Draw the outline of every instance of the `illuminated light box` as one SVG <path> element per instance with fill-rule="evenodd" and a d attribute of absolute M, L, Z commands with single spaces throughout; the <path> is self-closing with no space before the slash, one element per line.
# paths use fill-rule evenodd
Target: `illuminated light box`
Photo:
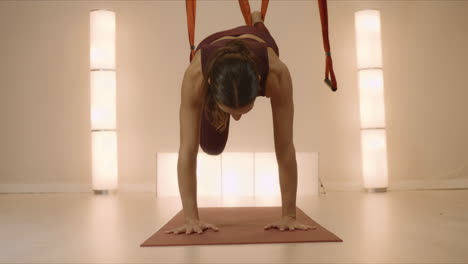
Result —
<path fill-rule="evenodd" d="M 93 71 L 90 73 L 91 97 L 91 125 L 92 129 L 116 129 L 116 71 Z"/>
<path fill-rule="evenodd" d="M 279 196 L 280 192 L 279 175 L 278 166 L 275 153 L 271 152 L 256 152 L 254 157 L 255 167 L 255 196 L 269 197 L 272 196 Z"/>
<path fill-rule="evenodd" d="M 382 69 L 368 69 L 366 70 L 360 70 L 358 74 L 360 111 L 361 128 L 368 128 L 385 127 L 385 115 L 384 92 L 383 73 Z"/>
<path fill-rule="evenodd" d="M 243 152 L 245 153 L 237 152 L 225 152 L 221 154 L 221 166 L 222 170 L 221 174 L 222 184 L 222 197 L 252 196 L 254 195 L 253 190 L 254 186 L 254 153 L 250 152 Z"/>
<path fill-rule="evenodd" d="M 92 141 L 92 187 L 95 193 L 101 193 L 118 189 L 117 153 L 116 106 L 116 71 L 115 67 L 116 55 L 115 51 L 116 27 L 116 13 L 110 10 L 105 10 L 95 9 L 90 11 L 89 15 L 90 67 L 91 135 Z"/>
<path fill-rule="evenodd" d="M 358 79 L 360 111 L 362 163 L 364 184 L 366 191 L 371 192 L 382 192 L 386 191 L 388 184 L 386 137 L 386 131 L 384 88 L 383 60 L 382 56 L 381 19 L 379 10 L 370 9 L 366 9 L 355 12 L 355 29 L 356 51 L 358 71 Z"/>
<path fill-rule="evenodd" d="M 315 152 L 297 152 L 296 157 L 298 173 L 298 184 L 297 191 L 298 195 L 309 196 L 318 195 L 320 191 L 320 184 L 318 172 L 319 166 L 318 168 L 319 153 Z"/>
<path fill-rule="evenodd" d="M 216 197 L 220 197 L 222 193 L 221 186 L 221 177 L 218 175 L 221 175 L 221 156 L 219 155 L 215 156 L 204 153 L 198 153 L 197 162 L 197 193 L 203 196 Z"/>
<path fill-rule="evenodd" d="M 117 176 L 118 172 L 117 163 L 117 136 L 115 131 L 101 131 L 92 133 L 92 165 L 93 188 L 94 190 L 111 189 L 117 189 Z"/>
<path fill-rule="evenodd" d="M 243 197 L 280 197 L 279 173 L 275 152 L 225 152 L 217 156 L 209 155 L 202 152 L 197 155 L 197 197 L 211 197 L 222 198 L 226 201 Z M 156 193 L 157 197 L 180 197 L 177 170 L 178 153 L 161 152 L 157 154 L 157 174 Z M 320 188 L 318 173 L 318 153 L 314 152 L 297 152 L 296 157 L 298 173 L 298 183 L 297 196 L 304 195 L 318 195 Z"/>
<path fill-rule="evenodd" d="M 108 10 L 94 10 L 90 12 L 90 41 L 91 45 L 90 50 L 90 60 L 92 69 L 115 69 L 116 63 L 116 42 L 115 44 L 116 36 L 116 16 L 115 12 Z"/>
<path fill-rule="evenodd" d="M 362 157 L 362 163 L 363 173 L 365 188 L 376 188 L 384 186 L 388 186 L 388 181 L 387 154 L 386 137 L 386 133 L 385 129 L 368 129 L 361 131 Z"/>

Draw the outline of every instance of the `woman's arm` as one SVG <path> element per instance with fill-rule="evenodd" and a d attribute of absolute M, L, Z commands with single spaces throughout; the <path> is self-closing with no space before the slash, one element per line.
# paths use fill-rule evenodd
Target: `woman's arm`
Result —
<path fill-rule="evenodd" d="M 297 181 L 297 165 L 295 153 L 295 148 L 293 142 L 293 122 L 294 114 L 293 93 L 292 82 L 289 70 L 284 63 L 279 62 L 280 67 L 276 79 L 273 83 L 273 94 L 271 98 L 271 103 L 273 118 L 275 151 L 278 164 L 282 201 L 282 212 L 284 216 L 296 217 L 296 203 Z"/>
<path fill-rule="evenodd" d="M 196 86 L 200 85 L 201 81 L 193 71 L 189 69 L 185 72 L 181 90 L 181 101 L 179 113 L 180 123 L 180 143 L 177 166 L 178 180 L 179 190 L 182 202 L 185 220 L 199 220 L 196 191 L 197 187 L 196 172 L 197 157 L 199 141 L 199 135 L 200 119 L 202 112 L 202 102 L 197 98 Z"/>

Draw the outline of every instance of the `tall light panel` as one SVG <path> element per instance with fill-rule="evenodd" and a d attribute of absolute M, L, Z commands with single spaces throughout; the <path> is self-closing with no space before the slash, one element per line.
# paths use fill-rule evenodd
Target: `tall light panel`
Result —
<path fill-rule="evenodd" d="M 112 190 L 116 190 L 118 185 L 117 144 L 116 117 L 116 71 L 115 46 L 116 25 L 115 12 L 108 10 L 94 9 L 90 11 L 90 85 L 91 107 L 91 127 L 92 149 L 92 187 L 95 194 L 106 194 Z"/>
<path fill-rule="evenodd" d="M 361 143 L 363 175 L 365 189 L 369 192 L 386 192 L 388 183 L 387 153 L 385 116 L 384 89 L 382 59 L 380 10 L 362 10 L 355 12 L 355 30 L 359 89 L 360 107 Z"/>

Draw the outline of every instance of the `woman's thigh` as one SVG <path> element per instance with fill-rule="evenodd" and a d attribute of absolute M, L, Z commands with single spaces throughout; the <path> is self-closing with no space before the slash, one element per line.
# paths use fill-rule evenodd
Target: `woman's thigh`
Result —
<path fill-rule="evenodd" d="M 210 121 L 206 117 L 204 111 L 202 113 L 200 128 L 200 146 L 204 152 L 210 155 L 218 155 L 222 153 L 226 145 L 228 137 L 229 131 L 230 121 L 230 117 L 228 117 L 227 126 L 225 130 L 221 133 L 218 132 L 215 127 L 211 125 Z"/>

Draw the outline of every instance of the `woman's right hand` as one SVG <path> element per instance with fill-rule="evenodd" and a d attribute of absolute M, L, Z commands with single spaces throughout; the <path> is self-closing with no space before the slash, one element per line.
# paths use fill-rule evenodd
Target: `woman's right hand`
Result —
<path fill-rule="evenodd" d="M 180 234 L 185 232 L 188 235 L 192 233 L 192 232 L 195 233 L 202 234 L 205 229 L 209 229 L 210 228 L 217 232 L 218 231 L 219 231 L 218 227 L 214 226 L 215 225 L 196 219 L 192 219 L 194 220 L 187 220 L 185 224 L 183 226 L 175 228 L 165 231 L 165 233 L 167 233 Z"/>

